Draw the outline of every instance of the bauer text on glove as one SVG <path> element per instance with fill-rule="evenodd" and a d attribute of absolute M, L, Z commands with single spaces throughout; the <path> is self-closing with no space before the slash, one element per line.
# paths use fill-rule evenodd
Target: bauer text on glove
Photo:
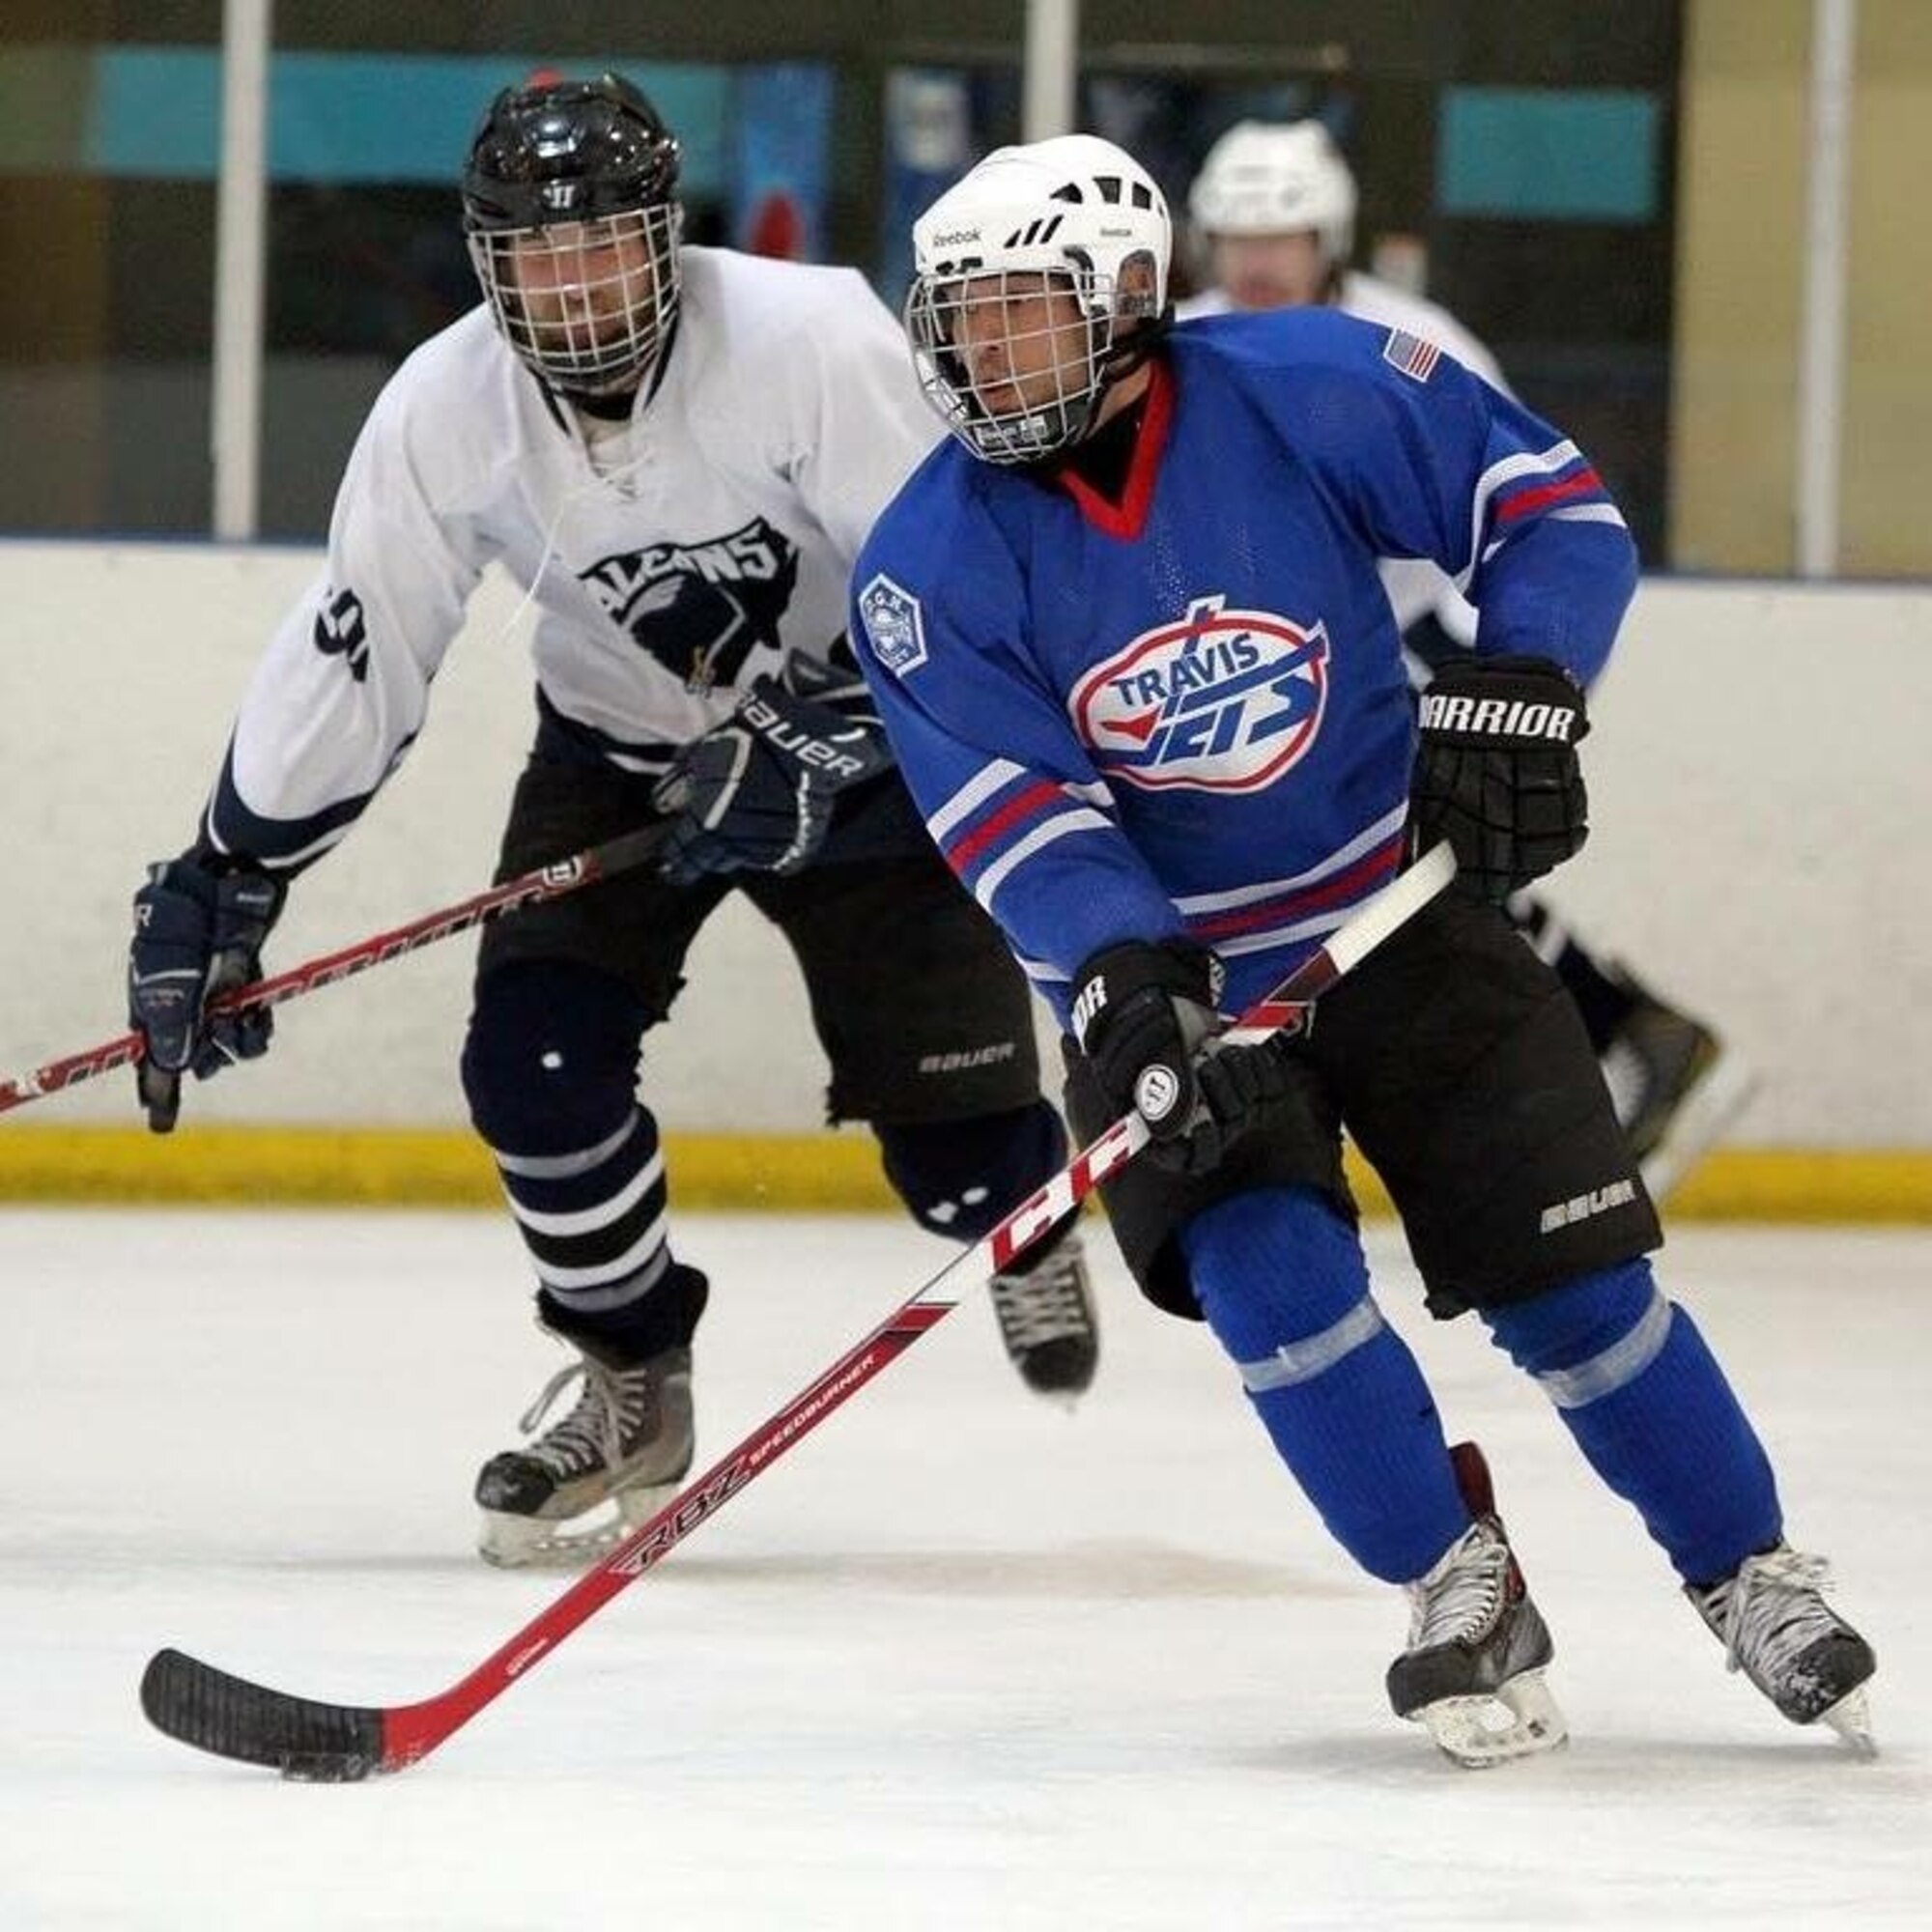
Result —
<path fill-rule="evenodd" d="M 825 837 L 838 794 L 887 770 L 892 755 L 878 724 L 796 695 L 769 677 L 747 690 L 730 719 L 687 746 L 656 793 L 656 802 L 673 816 L 660 868 L 668 879 L 689 885 L 705 876 L 746 870 L 791 872 L 809 863 Z"/>

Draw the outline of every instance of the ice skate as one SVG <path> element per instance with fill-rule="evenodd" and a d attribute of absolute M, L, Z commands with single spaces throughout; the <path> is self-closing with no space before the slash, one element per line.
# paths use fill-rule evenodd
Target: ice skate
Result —
<path fill-rule="evenodd" d="M 1875 1654 L 1864 1638 L 1823 1602 L 1830 1585 L 1826 1561 L 1780 1545 L 1747 1560 L 1730 1577 L 1705 1587 L 1686 1586 L 1686 1592 L 1710 1629 L 1725 1644 L 1727 1668 L 1743 1671 L 1785 1718 L 1801 1725 L 1823 1721 L 1862 1756 L 1875 1754 L 1865 1686 L 1875 1671 Z"/>
<path fill-rule="evenodd" d="M 1066 1235 L 1036 1262 L 1022 1256 L 1021 1266 L 989 1278 L 991 1297 L 1006 1350 L 1028 1386 L 1040 1394 L 1071 1400 L 1091 1386 L 1097 1365 L 1098 1332 L 1081 1238 L 1077 1232 Z"/>
<path fill-rule="evenodd" d="M 1545 1685 L 1544 1673 L 1554 1653 L 1549 1634 L 1528 1592 L 1494 1508 L 1488 1469 L 1476 1445 L 1464 1442 L 1451 1451 L 1460 1487 L 1477 1519 L 1428 1573 L 1406 1586 L 1412 1605 L 1407 1647 L 1387 1671 L 1387 1690 L 1396 1715 L 1424 1724 L 1441 1751 L 1463 1767 L 1483 1768 L 1555 1748 L 1567 1740 L 1567 1724 Z"/>
<path fill-rule="evenodd" d="M 1616 1111 L 1653 1200 L 1662 1202 L 1730 1124 L 1754 1091 L 1754 1075 L 1708 1026 L 1662 1002 L 1634 980 L 1625 980 L 1634 1003 L 1606 1046 L 1601 1060 Z"/>
<path fill-rule="evenodd" d="M 672 1348 L 641 1361 L 626 1361 L 574 1339 L 581 1359 L 555 1374 L 519 1422 L 525 1434 L 532 1434 L 573 1380 L 582 1384 L 570 1410 L 526 1445 L 493 1456 L 479 1473 L 474 1493 L 482 1514 L 478 1551 L 500 1568 L 585 1563 L 668 1502 L 691 1465 L 695 1443 L 690 1348 Z M 589 1526 L 578 1520 L 607 1505 L 601 1520 Z"/>

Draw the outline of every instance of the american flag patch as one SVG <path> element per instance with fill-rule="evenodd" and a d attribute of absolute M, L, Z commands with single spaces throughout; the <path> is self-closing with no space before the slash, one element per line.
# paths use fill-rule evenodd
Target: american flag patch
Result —
<path fill-rule="evenodd" d="M 1402 329 L 1391 329 L 1382 352 L 1383 359 L 1405 374 L 1419 382 L 1428 381 L 1441 354 L 1438 345 Z"/>

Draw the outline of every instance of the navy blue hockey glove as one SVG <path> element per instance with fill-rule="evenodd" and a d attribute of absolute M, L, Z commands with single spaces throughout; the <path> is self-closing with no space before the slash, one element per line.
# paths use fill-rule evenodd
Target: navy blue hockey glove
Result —
<path fill-rule="evenodd" d="M 262 1008 L 207 1018 L 206 1006 L 216 995 L 260 979 L 260 950 L 284 905 L 286 884 L 248 865 L 217 871 L 209 857 L 194 850 L 155 866 L 133 900 L 133 929 L 128 961 L 129 1023 L 144 1040 L 144 1057 L 136 1068 L 138 1094 L 153 1132 L 171 1132 L 178 1116 L 182 1076 L 206 1079 L 233 1062 L 257 1058 L 267 1051 L 274 1023 L 271 1009 Z"/>
<path fill-rule="evenodd" d="M 687 746 L 655 793 L 655 803 L 673 817 L 659 868 L 673 883 L 692 884 L 707 876 L 749 870 L 789 873 L 808 864 L 825 838 L 838 794 L 885 771 L 893 759 L 880 725 L 806 697 L 769 677 L 759 679 L 744 693 L 731 718 Z"/>
<path fill-rule="evenodd" d="M 1075 976 L 1072 1016 L 1076 1039 L 1116 1112 L 1139 1111 L 1152 1136 L 1146 1157 L 1172 1171 L 1195 1177 L 1209 1172 L 1266 1109 L 1288 1094 L 1290 1077 L 1278 1037 L 1252 1045 L 1230 1045 L 1217 1037 L 1224 1025 L 1215 1009 L 1223 979 L 1219 960 L 1187 941 L 1157 943 L 1130 942 L 1107 948 L 1091 957 Z"/>
<path fill-rule="evenodd" d="M 1410 822 L 1417 851 L 1446 838 L 1458 858 L 1458 884 L 1497 904 L 1578 852 L 1587 838 L 1587 796 L 1576 748 L 1588 730 L 1582 693 L 1554 662 L 1532 656 L 1469 657 L 1440 670 L 1420 697 L 1419 741 L 1411 786 Z"/>

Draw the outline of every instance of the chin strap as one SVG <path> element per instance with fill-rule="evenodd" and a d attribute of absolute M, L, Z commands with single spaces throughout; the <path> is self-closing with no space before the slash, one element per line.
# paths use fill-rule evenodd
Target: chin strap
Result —
<path fill-rule="evenodd" d="M 1170 330 L 1175 321 L 1174 305 L 1170 302 L 1158 317 L 1144 320 L 1123 338 L 1119 338 L 1100 366 L 1101 381 L 1096 392 L 1096 404 L 1109 387 L 1133 373 L 1147 362 Z"/>

